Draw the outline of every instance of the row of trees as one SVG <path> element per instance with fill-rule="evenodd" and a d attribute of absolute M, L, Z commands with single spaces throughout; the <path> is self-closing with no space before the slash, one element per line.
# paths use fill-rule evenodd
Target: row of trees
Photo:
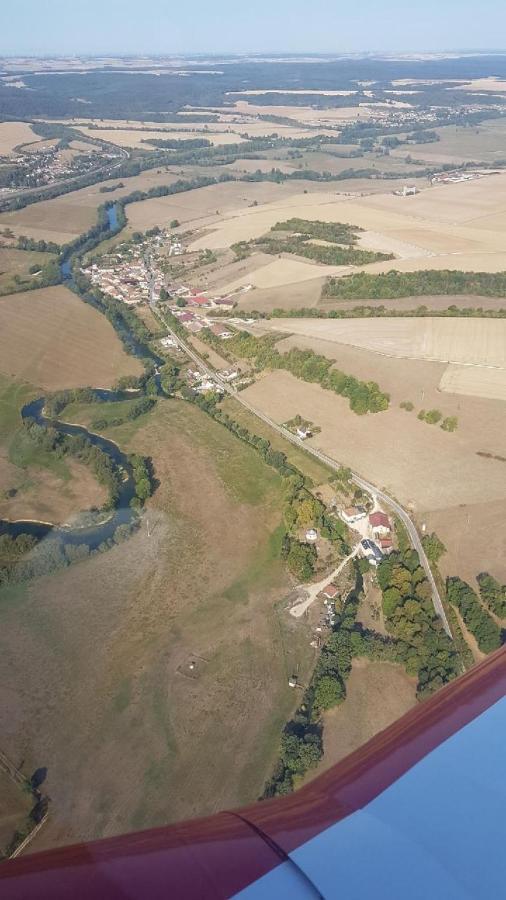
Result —
<path fill-rule="evenodd" d="M 483 272 L 465 272 L 450 270 L 423 270 L 412 272 L 401 272 L 393 270 L 389 272 L 377 274 L 357 273 L 339 278 L 329 278 L 322 290 L 322 298 L 351 299 L 396 299 L 410 296 L 465 294 L 504 297 L 506 293 L 506 272 L 493 273 Z"/>
<path fill-rule="evenodd" d="M 60 250 L 60 246 L 54 242 L 41 239 L 39 240 L 20 235 L 17 241 L 17 249 L 28 251 L 43 252 L 59 254 Z"/>
<path fill-rule="evenodd" d="M 342 246 L 338 245 L 330 246 L 323 246 L 309 242 L 304 236 L 293 236 L 284 240 L 277 240 L 269 236 L 251 241 L 250 245 L 269 255 L 276 255 L 284 253 L 289 253 L 313 260 L 325 265 L 363 265 L 393 259 L 393 254 L 387 254 L 368 250 L 358 249 L 354 246 Z"/>
<path fill-rule="evenodd" d="M 108 427 L 117 427 L 123 424 L 127 421 L 132 421 L 149 412 L 156 403 L 156 397 L 152 396 L 145 396 L 136 401 L 132 402 L 127 412 L 122 416 L 116 416 L 112 418 L 98 418 L 93 420 L 91 424 L 93 429 L 100 431 Z"/>
<path fill-rule="evenodd" d="M 50 418 L 56 417 L 64 410 L 67 405 L 74 402 L 90 404 L 102 402 L 102 398 L 99 392 L 90 387 L 69 389 L 57 391 L 48 396 L 45 401 L 45 412 Z"/>
<path fill-rule="evenodd" d="M 501 631 L 492 618 L 483 607 L 476 593 L 466 582 L 455 576 L 447 579 L 446 588 L 448 601 L 454 605 L 461 615 L 466 626 L 476 639 L 479 647 L 484 653 L 488 653 L 498 648 L 501 644 Z"/>
<path fill-rule="evenodd" d="M 291 793 L 296 785 L 296 781 L 317 765 L 323 754 L 321 713 L 345 700 L 346 694 L 346 681 L 350 674 L 353 656 L 357 655 L 360 633 L 355 631 L 361 578 L 358 572 L 355 589 L 349 594 L 340 612 L 336 611 L 336 620 L 333 631 L 322 649 L 309 686 L 305 693 L 301 704 L 294 716 L 286 725 L 281 738 L 280 754 L 272 776 L 265 786 L 263 798 Z"/>
<path fill-rule="evenodd" d="M 136 517 L 129 522 L 118 525 L 112 536 L 93 549 L 88 543 L 65 542 L 64 536 L 54 536 L 50 533 L 40 541 L 27 534 L 21 534 L 16 539 L 6 534 L 0 538 L 0 585 L 27 581 L 37 577 L 43 576 L 99 553 L 107 551 L 117 544 L 121 543 L 140 527 L 140 519 Z M 19 552 L 20 544 L 24 549 Z"/>
<path fill-rule="evenodd" d="M 257 369 L 283 369 L 305 381 L 320 384 L 322 388 L 332 391 L 348 399 L 353 412 L 362 416 L 368 412 L 376 413 L 387 409 L 389 404 L 389 395 L 381 391 L 377 382 L 364 382 L 333 367 L 333 361 L 312 351 L 293 348 L 286 353 L 280 354 L 273 345 L 272 336 L 257 338 L 245 332 L 240 332 L 228 341 L 228 348 L 238 356 L 244 358 L 254 358 Z"/>

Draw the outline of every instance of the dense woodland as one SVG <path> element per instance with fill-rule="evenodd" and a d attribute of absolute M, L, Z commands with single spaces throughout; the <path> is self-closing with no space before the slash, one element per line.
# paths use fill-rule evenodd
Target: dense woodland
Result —
<path fill-rule="evenodd" d="M 504 297 L 506 293 L 506 272 L 493 273 L 481 272 L 466 272 L 450 270 L 423 270 L 412 272 L 401 272 L 393 270 L 382 274 L 355 273 L 341 278 L 329 278 L 322 290 L 322 298 L 349 299 L 393 299 L 417 296 L 448 295 L 459 294 Z"/>
<path fill-rule="evenodd" d="M 160 121 L 173 121 L 176 113 L 185 106 L 210 107 L 230 104 L 235 98 L 227 93 L 250 88 L 290 90 L 301 85 L 309 90 L 342 89 L 357 90 L 357 82 L 372 81 L 378 98 L 391 102 L 391 96 L 382 92 L 391 87 L 391 79 L 449 79 L 444 84 L 415 85 L 420 94 L 409 98 L 423 109 L 429 106 L 454 107 L 458 110 L 464 102 L 474 102 L 464 91 L 457 91 L 452 81 L 456 78 L 465 79 L 488 76 L 491 72 L 500 77 L 506 77 L 506 58 L 500 55 L 443 59 L 395 60 L 375 59 L 371 57 L 328 60 L 315 55 L 310 65 L 295 58 L 290 61 L 262 60 L 262 64 L 231 56 L 201 65 L 185 61 L 185 71 L 191 71 L 191 77 L 149 71 L 149 64 L 143 61 L 142 72 L 101 70 L 85 72 L 68 72 L 60 76 L 49 73 L 31 73 L 29 64 L 19 75 L 30 90 L 13 90 L 0 81 L 0 113 L 5 117 L 83 117 L 83 99 L 88 117 L 100 118 Z M 294 106 L 311 104 L 329 108 L 349 105 L 351 99 L 338 96 L 295 95 L 289 93 L 272 95 L 266 94 L 255 98 L 256 104 L 280 104 Z M 210 67 L 216 69 L 212 77 L 207 73 Z M 485 104 L 487 97 L 479 99 Z"/>
<path fill-rule="evenodd" d="M 362 229 L 344 223 L 315 221 L 294 218 L 284 222 L 280 222 L 271 228 L 271 233 L 248 242 L 242 241 L 231 246 L 238 259 L 244 259 L 253 249 L 272 255 L 286 253 L 298 255 L 328 265 L 364 265 L 375 262 L 393 259 L 393 255 L 361 249 L 356 246 L 359 234 Z M 311 239 L 327 242 L 324 244 L 312 243 Z M 282 233 L 279 238 L 276 233 Z"/>
<path fill-rule="evenodd" d="M 498 648 L 502 642 L 501 630 L 492 617 L 489 615 L 471 586 L 457 577 L 447 578 L 447 599 L 454 605 L 461 615 L 465 625 L 476 639 L 479 649 L 486 654 Z M 491 582 L 485 582 L 485 591 L 484 598 L 491 598 Z M 482 575 L 482 581 L 481 590 L 483 591 L 484 580 Z"/>

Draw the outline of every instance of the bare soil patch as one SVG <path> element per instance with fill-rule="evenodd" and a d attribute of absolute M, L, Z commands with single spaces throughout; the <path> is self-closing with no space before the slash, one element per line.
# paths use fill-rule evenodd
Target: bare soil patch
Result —
<path fill-rule="evenodd" d="M 477 590 L 476 576 L 483 571 L 489 572 L 502 583 L 506 583 L 506 537 L 503 524 L 506 513 L 506 501 L 502 498 L 487 503 L 467 504 L 446 508 L 437 508 L 423 513 L 423 520 L 426 524 L 428 531 L 435 531 L 448 549 L 437 566 L 444 577 L 457 574 Z"/>
<path fill-rule="evenodd" d="M 141 366 L 137 360 L 126 354 L 111 324 L 99 313 L 63 286 L 56 286 L 34 291 L 6 296 L 0 299 L 0 368 L 2 373 L 22 379 L 48 390 L 90 385 L 97 387 L 110 387 L 121 374 L 140 374 Z"/>
<path fill-rule="evenodd" d="M 297 414 L 321 425 L 321 433 L 310 439 L 311 443 L 395 496 L 405 505 L 417 512 L 466 504 L 478 504 L 506 498 L 505 464 L 495 459 L 478 456 L 479 450 L 500 454 L 504 443 L 504 408 L 500 401 L 444 395 L 445 403 L 436 389 L 443 370 L 440 364 L 395 360 L 388 366 L 380 367 L 380 357 L 357 356 L 355 367 L 344 365 L 345 355 L 334 354 L 339 367 L 359 377 L 364 367 L 368 373 L 366 380 L 376 379 L 383 389 L 389 391 L 389 381 L 396 381 L 395 394 L 387 411 L 373 415 L 358 416 L 351 412 L 346 400 L 313 384 L 304 382 L 283 371 L 268 373 L 244 392 L 244 396 L 255 406 L 281 424 Z M 459 429 L 451 435 L 416 418 L 416 412 L 408 413 L 398 407 L 395 398 L 414 401 L 420 409 L 441 408 L 445 415 L 458 415 Z"/>

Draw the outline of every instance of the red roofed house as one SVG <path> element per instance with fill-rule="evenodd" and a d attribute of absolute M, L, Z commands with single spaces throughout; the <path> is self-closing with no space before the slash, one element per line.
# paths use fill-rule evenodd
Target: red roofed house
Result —
<path fill-rule="evenodd" d="M 377 511 L 369 515 L 369 524 L 373 535 L 388 535 L 391 530 L 390 521 L 387 515 L 381 511 Z"/>
<path fill-rule="evenodd" d="M 194 314 L 190 312 L 186 312 L 179 316 L 179 321 L 184 323 L 193 321 L 195 318 Z"/>
<path fill-rule="evenodd" d="M 393 549 L 393 543 L 392 538 L 388 537 L 384 537 L 379 539 L 379 543 L 381 551 L 385 554 L 389 554 Z"/>
<path fill-rule="evenodd" d="M 198 296 L 192 296 L 188 301 L 189 305 L 204 306 L 210 306 L 211 303 L 209 299 L 200 295 Z"/>
<path fill-rule="evenodd" d="M 222 325 L 217 324 L 213 324 L 210 329 L 213 334 L 219 338 L 224 339 L 232 337 L 232 333 L 229 329 Z"/>
<path fill-rule="evenodd" d="M 334 599 L 338 593 L 338 589 L 332 582 L 324 588 L 322 592 L 325 597 L 329 599 Z"/>
<path fill-rule="evenodd" d="M 235 304 L 235 301 L 231 298 L 219 298 L 214 300 L 214 304 L 217 306 L 223 306 L 232 308 Z"/>

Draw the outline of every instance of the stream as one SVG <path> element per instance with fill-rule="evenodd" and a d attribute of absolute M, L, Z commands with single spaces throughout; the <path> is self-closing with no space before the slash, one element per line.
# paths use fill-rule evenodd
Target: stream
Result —
<path fill-rule="evenodd" d="M 60 420 L 47 418 L 44 414 L 45 397 L 34 400 L 24 406 L 21 412 L 22 419 L 31 418 L 41 425 L 51 426 L 61 433 L 68 435 L 82 435 L 94 445 L 104 451 L 123 472 L 124 476 L 116 506 L 110 513 L 104 512 L 108 518 L 102 523 L 83 527 L 59 526 L 37 521 L 23 520 L 14 521 L 0 520 L 0 534 L 7 534 L 16 537 L 20 534 L 28 534 L 40 540 L 49 534 L 60 539 L 63 544 L 87 544 L 92 551 L 102 543 L 112 538 L 117 527 L 122 524 L 129 524 L 137 514 L 129 505 L 136 492 L 131 467 L 127 461 L 127 457 L 114 442 L 87 430 L 84 426 L 70 424 Z M 112 402 L 132 398 L 132 392 L 117 392 L 102 390 L 98 392 L 102 402 Z M 101 409 L 98 403 L 97 410 Z"/>
<path fill-rule="evenodd" d="M 105 521 L 92 525 L 83 526 L 59 525 L 32 520 L 20 520 L 12 521 L 0 519 L 0 535 L 7 534 L 16 537 L 21 534 L 28 534 L 39 540 L 49 535 L 57 539 L 63 544 L 87 544 L 91 550 L 95 550 L 104 542 L 112 538 L 117 527 L 124 524 L 129 524 L 138 516 L 138 512 L 130 507 L 130 502 L 135 494 L 135 486 L 131 467 L 128 462 L 127 455 L 112 441 L 90 431 L 83 426 L 48 417 L 44 415 L 45 398 L 41 397 L 31 401 L 21 409 L 21 419 L 31 418 L 43 426 L 51 426 L 61 433 L 68 435 L 82 435 L 88 440 L 107 454 L 116 465 L 120 467 L 124 475 L 117 503 L 113 510 L 104 512 Z M 150 358 L 157 369 L 156 377 L 159 384 L 158 367 L 165 362 L 145 345 L 139 342 L 125 326 L 124 333 L 134 355 L 141 359 Z M 99 411 L 102 403 L 114 402 L 132 398 L 137 392 L 94 389 L 101 402 L 96 404 Z M 107 209 L 110 231 L 117 229 L 117 213 L 116 204 Z M 62 277 L 68 282 L 72 277 L 70 259 L 61 264 Z"/>

